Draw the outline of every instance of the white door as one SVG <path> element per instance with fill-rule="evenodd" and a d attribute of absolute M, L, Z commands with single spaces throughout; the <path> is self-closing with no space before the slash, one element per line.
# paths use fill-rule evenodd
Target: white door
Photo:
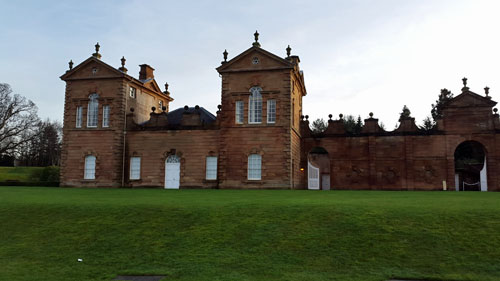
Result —
<path fill-rule="evenodd" d="M 313 190 L 319 190 L 319 168 L 314 167 L 309 161 L 308 164 L 308 189 Z"/>
<path fill-rule="evenodd" d="M 177 156 L 173 155 L 167 158 L 165 164 L 165 189 L 179 189 L 180 175 L 180 160 Z"/>
<path fill-rule="evenodd" d="M 486 191 L 488 190 L 487 177 L 487 165 L 486 156 L 485 156 L 483 168 L 480 172 L 480 185 L 481 191 Z"/>

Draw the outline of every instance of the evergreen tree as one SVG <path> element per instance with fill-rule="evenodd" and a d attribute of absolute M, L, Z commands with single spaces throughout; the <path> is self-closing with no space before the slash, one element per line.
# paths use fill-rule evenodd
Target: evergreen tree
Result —
<path fill-rule="evenodd" d="M 360 118 L 359 114 L 357 119 L 355 119 L 353 115 L 346 115 L 348 116 L 344 116 L 343 121 L 344 127 L 347 133 L 354 134 L 360 134 L 363 127 L 364 126 L 361 117 Z"/>
<path fill-rule="evenodd" d="M 325 120 L 323 118 L 319 118 L 312 122 L 311 127 L 312 132 L 315 133 L 315 134 L 324 132 L 327 128 L 327 124 Z"/>
<path fill-rule="evenodd" d="M 441 90 L 441 93 L 438 100 L 436 100 L 436 103 L 431 105 L 432 106 L 431 113 L 434 122 L 438 121 L 436 120 L 442 118 L 442 110 L 445 103 L 453 98 L 454 96 L 451 92 L 445 88 Z"/>
<path fill-rule="evenodd" d="M 400 114 L 399 121 L 400 123 L 403 119 L 407 118 L 410 118 L 411 116 L 411 112 L 407 106 L 405 104 L 404 106 L 401 113 Z"/>
<path fill-rule="evenodd" d="M 429 131 L 435 128 L 436 124 L 428 115 L 423 121 L 423 125 L 419 126 L 420 129 L 425 131 Z"/>

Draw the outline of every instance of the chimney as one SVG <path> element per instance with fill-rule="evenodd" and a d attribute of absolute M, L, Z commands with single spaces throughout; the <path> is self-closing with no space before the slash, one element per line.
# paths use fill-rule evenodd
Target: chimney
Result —
<path fill-rule="evenodd" d="M 154 77 L 154 73 L 153 75 L 154 70 L 155 69 L 146 64 L 141 64 L 140 67 L 139 80 L 153 79 Z"/>

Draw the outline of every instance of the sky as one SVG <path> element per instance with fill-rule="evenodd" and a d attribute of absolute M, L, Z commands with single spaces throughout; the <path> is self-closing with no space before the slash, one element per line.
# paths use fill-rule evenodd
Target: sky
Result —
<path fill-rule="evenodd" d="M 220 101 L 221 81 L 215 69 L 223 59 L 222 52 L 227 49 L 230 59 L 252 46 L 254 30 L 259 30 L 262 48 L 282 57 L 286 56 L 285 48 L 290 44 L 293 55 L 300 55 L 300 68 L 304 71 L 307 94 L 303 99 L 303 115 L 309 115 L 311 120 L 318 118 L 328 119 L 328 114 L 333 114 L 335 120 L 340 113 L 368 118 L 370 111 L 390 131 L 397 127 L 399 114 L 406 104 L 419 125 L 430 114 L 431 104 L 435 102 L 442 88 L 447 88 L 457 95 L 461 92 L 463 76 L 468 78 L 468 86 L 476 93 L 483 95 L 485 86 L 489 87 L 493 100 L 500 100 L 500 32 L 500 1 L 462 0 L 401 0 L 259 1 L 135 1 L 129 0 L 111 1 L 14 1 L 0 0 L 2 15 L 0 19 L 0 83 L 9 83 L 14 92 L 30 99 L 36 104 L 41 118 L 62 121 L 65 85 L 59 78 L 68 68 L 68 61 L 72 59 L 76 66 L 94 53 L 94 45 L 99 42 L 103 61 L 119 68 L 121 56 L 125 56 L 129 74 L 138 77 L 140 64 L 146 63 L 155 68 L 155 78 L 159 85 L 168 82 L 173 101 L 170 108 L 199 105 L 214 113 Z"/>

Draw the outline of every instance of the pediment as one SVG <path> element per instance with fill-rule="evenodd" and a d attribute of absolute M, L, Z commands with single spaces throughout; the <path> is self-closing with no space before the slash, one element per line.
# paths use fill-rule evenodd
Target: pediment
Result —
<path fill-rule="evenodd" d="M 224 63 L 219 67 L 217 68 L 217 72 L 246 71 L 267 70 L 272 69 L 289 68 L 293 68 L 293 64 L 287 60 L 271 53 L 259 47 L 254 46 L 248 49 L 239 55 L 228 61 Z"/>
<path fill-rule="evenodd" d="M 452 107 L 492 107 L 496 105 L 497 103 L 489 98 L 482 96 L 470 91 L 466 91 L 446 103 L 445 108 Z"/>
<path fill-rule="evenodd" d="M 154 79 L 150 79 L 147 81 L 142 82 L 144 83 L 143 86 L 155 92 L 162 92 L 156 81 Z"/>
<path fill-rule="evenodd" d="M 126 75 L 126 74 L 115 68 L 94 57 L 91 57 L 86 60 L 75 67 L 71 70 L 67 71 L 65 74 L 60 77 L 62 80 L 83 79 L 110 78 L 117 77 L 122 77 Z"/>

